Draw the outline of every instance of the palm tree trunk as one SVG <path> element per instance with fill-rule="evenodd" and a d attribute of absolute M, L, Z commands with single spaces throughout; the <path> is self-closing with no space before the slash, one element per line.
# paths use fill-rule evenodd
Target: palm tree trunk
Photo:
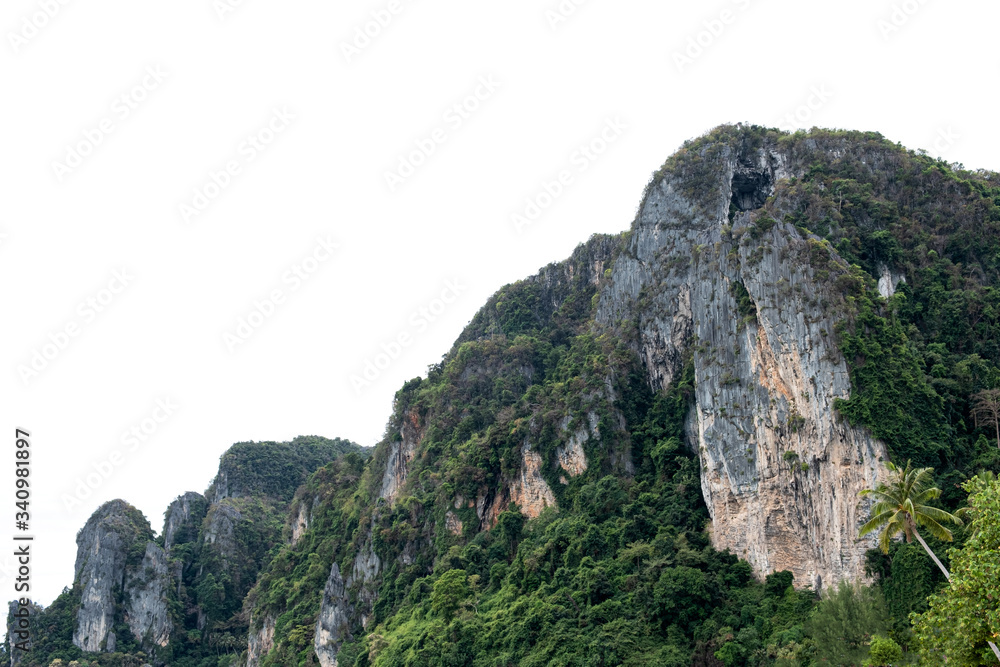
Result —
<path fill-rule="evenodd" d="M 921 545 L 945 575 L 947 580 L 950 582 L 950 575 L 948 571 L 922 538 L 914 526 L 913 533 L 914 535 Z M 994 643 L 988 640 L 987 642 L 999 661 L 1000 661 L 1000 648 Z"/>
<path fill-rule="evenodd" d="M 945 575 L 946 579 L 950 581 L 950 575 L 948 571 L 919 534 L 919 533 L 914 526 L 913 531 L 914 535 L 921 545 Z"/>

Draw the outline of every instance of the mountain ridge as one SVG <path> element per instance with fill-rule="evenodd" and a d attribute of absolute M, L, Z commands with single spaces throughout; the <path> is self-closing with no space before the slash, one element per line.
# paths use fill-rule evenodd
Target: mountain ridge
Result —
<path fill-rule="evenodd" d="M 167 510 L 160 551 L 142 551 L 155 577 L 129 589 L 132 613 L 108 616 L 107 600 L 86 627 L 116 625 L 116 646 L 79 640 L 124 665 L 129 651 L 178 667 L 228 665 L 593 664 L 705 664 L 772 664 L 782 654 L 802 656 L 808 640 L 802 620 L 819 592 L 843 580 L 874 579 L 901 618 L 909 611 L 893 591 L 914 565 L 902 558 L 872 569 L 874 542 L 856 538 L 867 509 L 857 494 L 882 479 L 882 461 L 910 459 L 939 468 L 944 481 L 962 480 L 979 467 L 1000 469 L 1000 456 L 969 417 L 971 397 L 1000 378 L 1000 175 L 963 171 L 893 144 L 877 133 L 818 130 L 789 134 L 755 126 L 722 126 L 680 148 L 650 179 L 629 232 L 593 236 L 562 261 L 501 289 L 478 311 L 442 361 L 398 390 L 384 438 L 372 452 L 338 451 L 322 467 L 314 457 L 282 469 L 266 468 L 267 447 L 234 448 L 204 497 L 185 493 Z M 55 607 L 63 619 L 90 582 L 81 580 Z M 159 644 L 166 621 L 138 624 L 141 615 L 172 622 L 169 642 Z M 944 501 L 961 502 L 951 486 Z"/>

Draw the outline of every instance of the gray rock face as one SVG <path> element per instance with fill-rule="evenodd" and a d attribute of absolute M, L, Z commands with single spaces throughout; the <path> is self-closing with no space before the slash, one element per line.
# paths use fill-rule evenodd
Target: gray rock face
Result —
<path fill-rule="evenodd" d="M 247 557 L 243 550 L 239 547 L 236 537 L 236 526 L 242 523 L 246 525 L 249 520 L 234 504 L 234 499 L 225 499 L 221 503 L 211 505 L 204 521 L 201 537 L 203 554 L 211 553 L 221 571 L 231 577 L 238 586 L 242 582 L 238 576 L 243 559 Z M 200 568 L 205 568 L 203 562 Z M 199 576 L 203 570 L 199 569 Z"/>
<path fill-rule="evenodd" d="M 883 264 L 881 267 L 881 271 L 877 286 L 879 292 L 882 297 L 887 299 L 893 296 L 899 283 L 906 283 L 905 274 L 895 272 L 891 267 Z"/>
<path fill-rule="evenodd" d="M 167 597 L 171 584 L 166 552 L 153 542 L 148 542 L 142 562 L 136 571 L 128 573 L 125 584 L 126 610 L 126 621 L 135 638 L 147 649 L 157 646 L 162 647 L 168 643 L 172 626 L 169 619 Z"/>
<path fill-rule="evenodd" d="M 179 533 L 190 531 L 196 533 L 200 522 L 204 515 L 204 508 L 207 501 L 200 493 L 188 492 L 179 497 L 170 504 L 166 512 L 163 534 L 165 547 L 168 552 L 173 545 Z"/>
<path fill-rule="evenodd" d="M 346 595 L 346 587 L 337 563 L 334 563 L 324 589 L 320 612 L 316 626 L 314 644 L 318 660 L 323 667 L 337 667 L 336 655 L 344 640 L 349 637 L 350 608 Z"/>
<path fill-rule="evenodd" d="M 124 582 L 129 551 L 138 542 L 144 542 L 152 537 L 152 532 L 144 517 L 137 510 L 120 499 L 105 504 L 92 515 L 77 537 L 78 548 L 75 566 L 75 580 L 82 589 L 82 596 L 73 643 L 84 651 L 95 652 L 113 649 L 114 639 L 111 630 L 113 626 L 117 592 L 121 590 Z"/>
<path fill-rule="evenodd" d="M 29 601 L 27 606 L 28 612 L 27 618 L 21 618 L 12 616 L 20 610 L 18 600 L 12 600 L 8 606 L 8 614 L 9 622 L 7 628 L 7 636 L 10 643 L 10 667 L 15 667 L 23 662 L 24 652 L 16 646 L 23 643 L 29 650 L 32 646 L 31 637 L 34 633 L 32 626 L 33 619 L 44 610 L 41 606 Z"/>
<path fill-rule="evenodd" d="M 591 437 L 600 437 L 597 427 L 598 417 L 595 412 L 591 411 L 587 413 L 587 427 L 580 428 L 573 433 L 569 435 L 565 443 L 556 448 L 556 465 L 569 475 L 573 476 L 581 474 L 587 469 L 588 464 L 583 446 Z M 566 416 L 560 423 L 560 428 L 565 434 L 568 430 L 571 418 Z"/>
<path fill-rule="evenodd" d="M 220 469 L 213 483 L 214 491 L 210 502 L 214 505 L 219 503 L 226 498 L 237 495 L 231 492 L 228 475 L 226 471 L 220 467 Z"/>
<path fill-rule="evenodd" d="M 816 237 L 802 239 L 791 224 L 755 222 L 764 212 L 751 210 L 764 204 L 778 180 L 794 175 L 793 160 L 773 146 L 742 154 L 736 148 L 723 150 L 714 165 L 715 183 L 671 173 L 649 189 L 625 248 L 616 261 L 610 285 L 600 293 L 597 322 L 613 328 L 639 318 L 638 348 L 653 386 L 666 389 L 679 373 L 687 356 L 693 354 L 697 400 L 689 418 L 690 445 L 700 454 L 703 492 L 713 520 L 713 543 L 748 559 L 760 576 L 782 568 L 794 572 L 796 585 L 820 585 L 863 575 L 864 552 L 873 543 L 856 539 L 864 513 L 858 504 L 858 492 L 875 483 L 886 448 L 862 429 L 853 428 L 834 414 L 833 399 L 850 396 L 849 374 L 834 340 L 834 327 L 842 315 L 842 297 L 832 286 L 835 276 L 847 272 L 847 265 Z M 698 186 L 709 193 L 697 200 L 688 194 Z M 820 264 L 830 277 L 826 281 L 817 276 Z"/>
<path fill-rule="evenodd" d="M 333 563 L 325 587 L 315 631 L 314 646 L 317 657 L 322 667 L 337 667 L 337 655 L 343 643 L 350 638 L 350 627 L 353 620 L 359 618 L 363 627 L 367 627 L 371 617 L 372 607 L 377 596 L 377 577 L 381 570 L 381 560 L 374 551 L 369 531 L 368 537 L 354 559 L 352 570 L 345 581 L 337 563 Z"/>
<path fill-rule="evenodd" d="M 207 525 L 204 535 L 205 544 L 215 545 L 222 555 L 231 554 L 235 551 L 235 526 L 243 518 L 241 512 L 235 507 L 227 503 L 220 503 L 212 506 L 207 515 Z"/>
<path fill-rule="evenodd" d="M 274 638 L 276 618 L 272 614 L 266 614 L 262 621 L 260 627 L 257 631 L 252 630 L 255 622 L 251 621 L 251 631 L 249 636 L 246 667 L 258 667 L 262 658 L 270 652 L 274 644 Z"/>
<path fill-rule="evenodd" d="M 400 434 L 400 440 L 392 443 L 383 479 L 380 497 L 387 500 L 390 505 L 394 502 L 406 480 L 408 466 L 415 454 L 418 443 L 423 434 L 420 424 L 418 415 L 413 411 L 404 416 Z"/>
<path fill-rule="evenodd" d="M 292 526 L 291 544 L 295 546 L 308 529 L 311 518 L 310 506 L 304 500 L 299 504 L 297 512 L 293 515 Z"/>

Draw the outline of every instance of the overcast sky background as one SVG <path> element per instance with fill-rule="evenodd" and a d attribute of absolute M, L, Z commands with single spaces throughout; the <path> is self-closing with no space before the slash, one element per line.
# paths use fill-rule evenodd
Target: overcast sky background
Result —
<path fill-rule="evenodd" d="M 878 130 L 892 140 L 972 168 L 998 168 L 996 3 L 880 0 L 809 4 L 790 0 L 581 2 L 351 1 L 184 0 L 165 3 L 130 0 L 5 0 L 0 15 L 0 86 L 5 98 L 0 111 L 0 309 L 3 313 L 0 395 L 7 454 L 1 467 L 9 504 L 0 517 L 0 537 L 7 545 L 14 530 L 13 455 L 15 426 L 32 432 L 33 595 L 46 605 L 72 580 L 76 532 L 102 502 L 122 497 L 142 510 L 159 533 L 167 504 L 183 491 L 205 491 L 226 448 L 239 440 L 288 440 L 301 433 L 344 437 L 369 446 L 380 440 L 399 385 L 437 363 L 476 311 L 495 290 L 565 256 L 592 234 L 627 230 L 650 174 L 685 141 L 726 122 Z M 564 169 L 572 180 L 526 225 L 512 222 Z M 0 586 L 13 599 L 13 557 L 0 555 Z M 392 359 L 377 357 L 400 334 L 407 342 Z M 412 174 L 399 166 L 427 142 Z M 144 440 L 122 440 L 122 433 L 145 427 Z M 366 362 L 381 364 L 361 387 Z"/>

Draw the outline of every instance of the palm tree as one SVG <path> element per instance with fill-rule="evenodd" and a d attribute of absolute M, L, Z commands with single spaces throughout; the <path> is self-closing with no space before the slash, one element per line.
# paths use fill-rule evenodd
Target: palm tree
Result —
<path fill-rule="evenodd" d="M 880 529 L 879 541 L 882 551 L 887 554 L 890 540 L 900 533 L 904 534 L 908 543 L 915 537 L 949 580 L 950 574 L 919 534 L 917 526 L 926 527 L 931 534 L 942 541 L 952 541 L 952 532 L 940 524 L 947 521 L 961 526 L 961 519 L 941 509 L 929 506 L 924 503 L 941 496 L 941 490 L 932 486 L 932 468 L 914 469 L 908 460 L 905 468 L 899 468 L 889 461 L 886 465 L 890 473 L 889 484 L 880 483 L 876 489 L 867 489 L 861 492 L 861 496 L 872 495 L 877 499 L 871 510 L 871 519 L 859 529 L 861 537 Z"/>
<path fill-rule="evenodd" d="M 901 532 L 905 535 L 908 543 L 915 537 L 944 574 L 947 580 L 951 580 L 949 572 L 918 533 L 917 525 L 926 527 L 932 535 L 944 541 L 952 541 L 952 533 L 940 523 L 949 522 L 959 525 L 963 523 L 960 518 L 941 509 L 925 505 L 927 501 L 938 498 L 942 490 L 932 486 L 932 468 L 913 469 L 910 460 L 902 470 L 890 462 L 885 463 L 890 475 L 889 484 L 880 483 L 876 489 L 866 489 L 861 492 L 861 496 L 872 495 L 878 499 L 871 510 L 872 515 L 868 522 L 862 526 L 859 533 L 861 537 L 880 529 L 879 541 L 882 552 L 887 553 L 890 540 Z M 987 642 L 999 660 L 1000 649 L 992 642 Z"/>

